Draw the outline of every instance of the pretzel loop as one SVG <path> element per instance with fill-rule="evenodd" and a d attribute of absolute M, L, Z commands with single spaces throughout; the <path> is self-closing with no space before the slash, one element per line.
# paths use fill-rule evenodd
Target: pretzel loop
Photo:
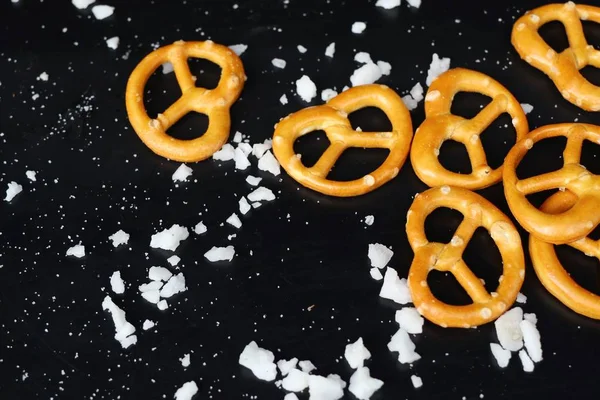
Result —
<path fill-rule="evenodd" d="M 354 87 L 333 98 L 325 105 L 306 108 L 284 118 L 276 127 L 273 139 L 273 151 L 282 166 L 290 176 L 303 185 L 322 193 L 334 196 L 346 197 L 360 195 L 371 191 L 382 185 L 397 175 L 407 156 L 412 138 L 412 125 L 409 113 L 399 96 L 387 86 L 373 84 Z M 327 179 L 328 174 L 344 151 L 350 147 L 369 148 L 386 148 L 391 151 L 383 164 L 374 171 L 358 179 L 350 181 L 335 181 Z M 316 130 L 323 130 L 327 135 L 330 145 L 316 163 L 311 167 L 307 167 L 302 163 L 299 155 L 295 154 L 293 144 L 299 137 Z M 347 115 L 364 107 L 376 107 L 382 110 L 390 120 L 392 127 L 392 132 L 360 132 L 353 130 Z"/>
<path fill-rule="evenodd" d="M 517 141 L 528 133 L 528 123 L 521 106 L 511 93 L 498 82 L 480 72 L 459 68 L 446 71 L 432 83 L 425 99 L 425 108 L 426 118 L 415 134 L 410 155 L 413 168 L 418 177 L 430 187 L 447 184 L 475 190 L 490 186 L 500 181 L 502 177 L 502 166 L 493 170 L 488 164 L 486 155 L 479 136 L 502 114 L 506 112 L 510 114 L 516 131 Z M 438 159 L 440 149 L 446 140 L 451 140 L 464 144 L 473 168 L 471 174 L 460 174 L 447 170 Z M 473 92 L 480 93 L 492 98 L 491 102 L 470 120 L 450 113 L 454 97 L 458 92 Z"/>
<path fill-rule="evenodd" d="M 600 111 L 600 87 L 589 82 L 579 71 L 588 65 L 600 67 L 600 53 L 587 43 L 584 33 L 581 20 L 589 20 L 600 24 L 600 8 L 584 5 L 576 5 L 570 1 L 564 4 L 552 4 L 543 6 L 528 12 L 516 21 L 513 27 L 511 41 L 521 58 L 539 70 L 545 73 L 553 82 L 566 100 L 588 111 Z M 560 53 L 556 53 L 544 40 L 538 32 L 541 26 L 552 21 L 559 21 L 564 25 L 568 40 L 569 47 Z"/>
<path fill-rule="evenodd" d="M 420 313 L 429 320 L 443 327 L 469 327 L 481 325 L 497 318 L 513 304 L 524 280 L 524 256 L 519 235 L 514 226 L 506 216 L 491 203 L 480 196 L 466 189 L 447 186 L 443 186 L 430 189 L 418 195 L 408 211 L 406 227 L 408 239 L 415 255 L 409 271 L 408 284 L 415 305 Z M 483 284 L 463 260 L 463 254 L 477 227 L 483 227 L 489 231 L 493 240 L 499 248 L 503 263 L 503 272 L 496 292 L 490 294 Z M 429 242 L 425 234 L 424 227 L 426 217 L 439 207 L 447 207 L 461 212 L 464 218 L 455 233 L 450 243 Z M 472 304 L 459 306 L 446 304 L 435 297 L 428 286 L 427 277 L 432 269 L 451 272 L 471 298 Z"/>
<path fill-rule="evenodd" d="M 185 162 L 199 161 L 208 158 L 224 144 L 229 136 L 230 124 L 229 108 L 238 98 L 243 88 L 246 79 L 242 63 L 238 56 L 228 48 L 209 41 L 201 42 L 186 42 L 180 41 L 156 50 L 145 57 L 136 67 L 129 78 L 126 91 L 126 104 L 129 119 L 134 129 L 143 142 L 155 153 L 173 160 Z M 176 78 L 182 94 L 179 99 L 154 119 L 149 118 L 144 106 L 144 88 L 150 76 L 158 67 L 169 61 L 173 66 Z M 190 140 L 179 140 L 168 135 L 167 130 L 188 113 L 193 111 L 207 115 L 209 120 L 207 131 L 200 137 Z M 206 59 L 220 66 L 222 70 L 218 86 L 211 90 L 195 86 L 195 78 L 191 73 L 187 61 L 189 57 Z"/>
<path fill-rule="evenodd" d="M 557 257 L 554 246 L 541 240 L 530 234 L 529 243 L 529 249 L 534 269 L 541 282 L 549 292 L 569 308 L 583 315 L 596 319 L 600 319 L 600 296 L 586 290 L 575 282 L 561 264 Z M 554 214 L 559 214 L 573 207 L 578 200 L 577 196 L 570 192 L 558 192 L 551 196 L 542 204 L 541 209 L 546 212 Z M 595 241 L 587 237 L 568 244 L 586 255 L 600 260 L 600 240 Z"/>
<path fill-rule="evenodd" d="M 600 176 L 592 174 L 583 166 L 579 164 L 584 139 L 600 145 L 600 127 L 587 124 L 555 124 L 541 127 L 531 132 L 526 139 L 516 144 L 506 157 L 503 177 L 505 197 L 514 216 L 527 231 L 545 241 L 556 244 L 568 243 L 586 237 L 600 222 Z M 544 139 L 562 136 L 567 137 L 567 144 L 563 153 L 563 169 L 521 180 L 517 179 L 516 168 L 527 152 L 538 142 Z M 572 207 L 557 215 L 536 209 L 527 199 L 526 195 L 552 189 L 568 190 L 578 198 Z"/>

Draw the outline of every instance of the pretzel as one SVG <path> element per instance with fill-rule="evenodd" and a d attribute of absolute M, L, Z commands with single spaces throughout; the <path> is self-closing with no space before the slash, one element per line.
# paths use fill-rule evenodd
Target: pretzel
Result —
<path fill-rule="evenodd" d="M 588 124 L 563 124 L 546 125 L 529 133 L 526 139 L 520 141 L 513 147 L 505 159 L 503 176 L 504 192 L 510 209 L 517 220 L 528 232 L 537 236 L 544 241 L 556 244 L 562 244 L 574 241 L 586 236 L 600 223 L 600 177 L 591 173 L 583 166 L 579 164 L 584 139 L 600 145 L 600 127 Z M 536 143 L 544 139 L 562 136 L 567 137 L 567 142 L 563 155 L 563 167 L 559 170 L 521 180 L 517 179 L 516 170 L 517 166 L 527 152 Z M 553 189 L 567 189 L 576 195 L 578 199 L 572 207 L 557 215 L 539 210 L 528 201 L 526 195 Z"/>
<path fill-rule="evenodd" d="M 324 105 L 306 108 L 288 116 L 276 125 L 273 141 L 274 154 L 282 166 L 290 176 L 303 185 L 321 193 L 333 196 L 346 197 L 361 195 L 376 189 L 396 176 L 407 157 L 412 139 L 412 125 L 410 115 L 401 98 L 388 86 L 371 84 L 351 88 L 331 99 Z M 326 178 L 335 163 L 344 151 L 350 147 L 375 148 L 386 148 L 391 151 L 383 164 L 371 173 L 353 181 L 334 181 Z M 331 144 L 321 157 L 312 167 L 308 168 L 301 162 L 299 155 L 294 154 L 293 144 L 297 138 L 315 130 L 324 130 Z M 364 107 L 377 107 L 386 114 L 392 124 L 392 132 L 360 132 L 353 130 L 347 115 Z"/>
<path fill-rule="evenodd" d="M 516 131 L 517 141 L 526 135 L 528 131 L 527 119 L 520 104 L 509 91 L 498 82 L 482 73 L 466 69 L 457 68 L 445 72 L 432 83 L 425 99 L 425 107 L 426 119 L 416 131 L 411 150 L 410 158 L 414 171 L 423 182 L 432 187 L 446 184 L 474 190 L 485 188 L 497 183 L 502 179 L 502 166 L 492 170 L 488 163 L 480 138 L 481 133 L 503 113 L 508 112 L 512 118 L 512 123 Z M 453 140 L 463 144 L 467 150 L 472 167 L 472 174 L 461 174 L 450 171 L 443 167 L 438 158 L 440 149 L 445 140 Z M 459 92 L 476 92 L 491 97 L 492 101 L 471 120 L 450 113 L 454 96 Z"/>
<path fill-rule="evenodd" d="M 580 286 L 571 278 L 558 259 L 553 245 L 545 242 L 530 234 L 529 245 L 529 250 L 535 272 L 546 289 L 566 306 L 580 314 L 596 319 L 600 319 L 600 296 L 590 292 Z M 559 214 L 571 208 L 578 200 L 577 196 L 571 192 L 566 191 L 556 193 L 550 197 L 542 204 L 541 209 L 549 213 Z M 592 257 L 600 258 L 600 241 L 594 241 L 587 236 L 568 245 Z"/>
<path fill-rule="evenodd" d="M 429 189 L 416 197 L 407 214 L 406 232 L 415 255 L 408 276 L 408 285 L 415 305 L 420 314 L 432 322 L 443 327 L 473 327 L 493 321 L 508 309 L 515 301 L 523 282 L 525 271 L 523 250 L 518 232 L 508 217 L 487 200 L 475 193 L 463 188 L 442 186 Z M 475 230 L 481 226 L 488 230 L 493 240 L 499 248 L 503 263 L 503 272 L 496 292 L 488 293 L 482 282 L 469 268 L 462 258 L 463 253 Z M 461 212 L 464 216 L 450 243 L 429 242 L 424 231 L 425 218 L 436 209 L 442 207 L 447 207 Z M 473 303 L 459 306 L 446 304 L 435 297 L 428 286 L 427 279 L 429 273 L 432 269 L 451 272 L 473 301 Z"/>
<path fill-rule="evenodd" d="M 583 109 L 590 111 L 600 111 L 600 87 L 589 82 L 579 71 L 588 65 L 600 67 L 600 52 L 586 42 L 581 20 L 590 20 L 600 24 L 600 8 L 584 5 L 576 5 L 570 1 L 564 4 L 552 4 L 543 6 L 528 12 L 516 21 L 512 29 L 511 41 L 521 58 L 531 65 L 545 73 L 554 83 L 565 99 Z M 569 47 L 560 53 L 556 53 L 544 40 L 538 33 L 539 27 L 551 21 L 559 21 L 564 25 L 568 39 Z"/>
<path fill-rule="evenodd" d="M 141 140 L 155 153 L 169 159 L 184 162 L 200 161 L 209 157 L 225 143 L 229 135 L 230 125 L 229 107 L 236 101 L 242 90 L 246 78 L 242 62 L 236 54 L 228 48 L 209 41 L 199 42 L 178 42 L 158 49 L 147 55 L 134 69 L 128 81 L 126 91 L 126 104 L 129 120 Z M 147 114 L 143 101 L 145 85 L 153 72 L 166 61 L 173 65 L 175 74 L 182 93 L 180 98 L 155 119 L 151 119 Z M 179 140 L 168 135 L 166 131 L 185 115 L 192 111 L 207 115 L 209 119 L 208 129 L 202 136 L 191 140 Z M 195 77 L 191 74 L 187 61 L 187 57 L 202 58 L 218 64 L 222 69 L 219 85 L 214 89 L 209 90 L 195 86 Z"/>

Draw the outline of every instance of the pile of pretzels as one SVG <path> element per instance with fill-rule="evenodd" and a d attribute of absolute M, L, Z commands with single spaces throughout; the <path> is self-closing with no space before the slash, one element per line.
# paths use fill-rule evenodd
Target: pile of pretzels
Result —
<path fill-rule="evenodd" d="M 480 72 L 457 67 L 442 74 L 431 84 L 425 97 L 425 119 L 414 134 L 410 114 L 399 95 L 389 87 L 375 84 L 353 87 L 332 98 L 324 105 L 305 108 L 286 117 L 276 125 L 273 137 L 273 152 L 288 175 L 304 186 L 329 196 L 348 197 L 369 193 L 396 177 L 408 157 L 416 174 L 430 189 L 415 196 L 406 218 L 407 235 L 414 254 L 408 277 L 408 284 L 416 309 L 428 320 L 442 327 L 475 327 L 495 320 L 514 304 L 525 278 L 525 258 L 520 236 L 512 221 L 494 205 L 475 192 L 502 182 L 510 210 L 517 221 L 529 234 L 529 250 L 535 272 L 548 291 L 569 308 L 591 318 L 600 319 L 600 297 L 579 286 L 569 275 L 557 258 L 554 246 L 565 244 L 600 260 L 600 242 L 587 237 L 600 223 L 600 177 L 589 172 L 580 162 L 583 141 L 587 140 L 600 145 L 600 127 L 588 124 L 566 123 L 543 126 L 530 132 L 526 116 L 519 102 L 501 83 Z M 132 73 L 126 89 L 127 112 L 134 130 L 152 151 L 171 160 L 190 162 L 207 159 L 226 142 L 230 132 L 229 106 L 239 97 L 246 79 L 241 59 L 227 47 L 206 41 L 202 42 L 177 42 L 159 49 L 145 57 Z M 600 22 L 600 8 L 569 3 L 544 6 L 528 12 L 515 22 L 511 40 L 521 58 L 550 77 L 565 99 L 587 111 L 600 111 L 600 88 L 587 81 L 578 71 L 587 65 L 600 66 L 600 52 L 586 43 L 581 20 Z M 504 268 L 496 291 L 490 293 L 463 260 L 463 252 L 478 227 L 485 227 L 500 251 Z M 149 76 L 164 62 L 172 63 L 183 96 L 154 120 L 148 116 L 143 104 L 143 92 Z M 389 149 L 389 155 L 378 169 L 356 180 L 338 181 L 326 179 L 341 154 L 350 147 Z M 561 170 L 519 180 L 515 170 L 528 151 L 546 138 L 567 137 Z M 499 168 L 491 169 L 479 136 L 503 113 L 511 115 L 517 141 Z M 427 216 L 441 206 L 459 211 L 464 217 L 449 243 L 429 242 L 423 225 Z M 473 300 L 471 304 L 458 306 L 444 303 L 434 296 L 426 281 L 431 270 L 450 272 Z M 317 130 L 324 130 L 331 144 L 313 166 L 307 168 L 293 149 L 294 142 L 301 136 Z M 187 142 L 167 135 L 167 129 L 191 110 L 209 116 L 209 128 L 202 137 Z M 378 107 L 391 121 L 392 132 L 365 132 L 353 130 L 347 115 L 364 107 Z M 222 66 L 220 84 L 213 91 L 197 87 L 187 65 L 187 57 L 205 58 Z M 439 161 L 440 147 L 449 139 L 465 145 L 472 168 L 471 174 L 461 174 L 447 170 Z M 480 93 L 493 99 L 475 117 L 468 119 L 450 113 L 454 96 L 460 92 Z M 565 26 L 570 46 L 558 54 L 545 43 L 537 31 L 549 21 L 561 21 Z M 538 209 L 526 197 L 530 194 L 558 188 Z"/>

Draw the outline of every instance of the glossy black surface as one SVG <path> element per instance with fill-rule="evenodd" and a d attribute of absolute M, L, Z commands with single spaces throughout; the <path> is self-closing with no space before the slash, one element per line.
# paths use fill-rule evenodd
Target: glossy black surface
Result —
<path fill-rule="evenodd" d="M 528 117 L 531 129 L 548 123 L 577 121 L 600 123 L 600 117 L 567 103 L 544 75 L 521 61 L 509 42 L 512 22 L 526 10 L 545 2 L 424 1 L 419 10 L 404 5 L 389 11 L 374 6 L 374 1 L 239 1 L 237 8 L 232 1 L 111 1 L 116 14 L 101 22 L 65 1 L 21 0 L 17 5 L 4 0 L 0 6 L 0 184 L 3 195 L 9 181 L 18 181 L 25 190 L 10 203 L 0 203 L 0 399 L 115 399 L 170 398 L 183 383 L 194 379 L 199 387 L 198 399 L 281 399 L 286 394 L 238 365 L 238 355 L 251 339 L 283 358 L 311 359 L 320 374 L 338 373 L 347 382 L 352 372 L 342 358 L 345 344 L 362 336 L 371 353 L 370 373 L 386 383 L 372 399 L 528 399 L 535 395 L 548 398 L 597 398 L 597 352 L 600 348 L 600 324 L 568 310 L 543 289 L 528 261 L 524 293 L 528 298 L 524 311 L 537 313 L 545 357 L 532 374 L 523 372 L 516 353 L 507 369 L 500 370 L 490 352 L 488 343 L 497 341 L 493 324 L 470 330 L 446 330 L 428 323 L 415 341 L 422 358 L 411 367 L 399 364 L 386 345 L 398 326 L 393 320 L 396 305 L 378 298 L 380 284 L 369 277 L 368 243 L 392 245 L 395 254 L 390 263 L 405 278 L 413 257 L 404 230 L 405 216 L 415 193 L 425 190 L 407 162 L 396 179 L 371 194 L 351 199 L 329 198 L 299 186 L 284 173 L 277 178 L 257 170 L 255 159 L 248 172 L 235 171 L 233 164 L 209 160 L 193 165 L 191 181 L 175 186 L 170 177 L 179 165 L 151 153 L 131 130 L 124 108 L 125 81 L 139 60 L 154 48 L 178 40 L 211 40 L 228 45 L 242 43 L 250 46 L 242 56 L 248 79 L 241 98 L 232 108 L 232 131 L 241 130 L 254 144 L 268 138 L 280 117 L 308 106 L 294 94 L 295 80 L 307 73 L 321 89 L 348 86 L 357 50 L 392 64 L 392 74 L 379 80 L 404 94 L 417 82 L 424 83 L 433 52 L 451 59 L 451 67 L 473 68 L 500 80 L 521 102 L 535 105 Z M 205 236 L 192 234 L 177 250 L 189 290 L 170 299 L 170 308 L 163 313 L 141 298 L 136 286 L 145 283 L 149 266 L 164 265 L 171 253 L 148 248 L 151 234 L 177 223 L 191 228 L 201 220 L 209 227 Z M 261 184 L 274 190 L 279 198 L 247 214 L 239 231 L 223 222 L 236 209 L 239 196 L 248 194 L 247 173 L 263 177 Z M 466 258 L 481 276 L 490 280 L 500 275 L 499 255 L 488 235 L 481 231 L 470 245 Z M 124 351 L 115 339 L 113 321 L 100 305 L 108 293 L 137 328 L 138 343 Z M 344 155 L 331 176 L 341 179 L 360 176 L 383 159 L 383 153 L 355 150 Z M 503 118 L 482 137 L 491 161 L 499 164 L 515 139 L 509 119 Z M 519 172 L 531 176 L 560 166 L 560 143 L 547 145 L 526 158 Z M 150 82 L 149 110 L 157 112 L 177 98 L 175 78 L 159 72 Z M 565 251 L 563 259 L 583 285 L 598 292 L 598 261 Z M 441 211 L 427 222 L 431 238 L 449 238 L 460 220 L 455 213 Z M 214 245 L 226 246 L 232 233 L 237 255 L 231 263 L 208 263 L 202 255 Z M 469 171 L 464 152 L 459 146 L 445 146 L 441 157 L 453 170 Z M 374 110 L 364 110 L 351 118 L 364 129 L 384 129 L 388 121 Z M 447 300 L 465 301 L 450 279 L 437 274 L 430 284 Z M 191 137 L 206 126 L 206 118 L 189 118 L 174 130 L 174 136 Z M 119 269 L 128 286 L 123 296 L 110 292 L 109 276 Z M 561 25 L 553 24 L 542 31 L 552 45 L 565 47 Z M 507 213 L 501 184 L 480 192 Z M 122 228 L 132 236 L 128 245 L 114 250 L 107 237 Z M 297 147 L 315 160 L 324 142 L 308 138 Z M 473 115 L 479 105 L 477 98 L 463 97 L 454 111 Z M 66 249 L 81 240 L 88 252 L 84 259 L 65 258 Z M 589 146 L 584 163 L 598 173 L 598 147 Z M 216 85 L 218 69 L 208 66 L 198 83 Z M 600 45 L 600 27 L 586 23 L 589 44 Z M 365 21 L 368 29 L 359 36 L 349 31 L 354 21 Z M 120 45 L 116 52 L 107 48 L 104 39 L 119 35 Z M 415 129 L 424 119 L 422 102 L 412 114 Z M 421 376 L 425 385 L 416 391 L 410 383 L 412 373 Z M 288 61 L 284 71 L 270 65 L 274 56 Z M 325 46 L 336 41 L 335 58 L 324 57 Z M 178 359 L 191 352 L 191 365 L 184 370 Z M 151 331 L 140 329 L 145 318 L 158 323 Z M 37 170 L 37 182 L 27 181 L 25 170 Z M 372 213 L 375 225 L 367 227 L 362 220 Z M 585 72 L 592 81 L 599 82 L 597 71 Z M 35 80 L 43 71 L 49 74 L 48 82 Z M 290 103 L 281 106 L 278 98 L 285 93 Z M 297 52 L 298 43 L 309 49 L 305 55 Z"/>

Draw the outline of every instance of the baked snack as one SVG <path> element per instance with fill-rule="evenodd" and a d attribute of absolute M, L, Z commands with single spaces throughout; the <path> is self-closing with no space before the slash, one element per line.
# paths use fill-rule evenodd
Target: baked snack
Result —
<path fill-rule="evenodd" d="M 128 81 L 126 91 L 126 106 L 130 123 L 142 141 L 155 153 L 169 159 L 184 162 L 192 162 L 204 160 L 220 149 L 227 140 L 230 132 L 230 119 L 229 108 L 238 98 L 243 88 L 246 78 L 242 62 L 236 54 L 228 48 L 210 41 L 198 42 L 188 42 L 178 41 L 173 44 L 159 48 L 146 56 L 134 69 Z M 143 99 L 145 86 L 152 73 L 160 66 L 169 61 L 173 66 L 182 94 L 179 99 L 155 119 L 151 119 L 146 112 Z M 192 140 L 179 140 L 168 135 L 167 130 L 186 114 L 193 111 L 207 115 L 209 119 L 209 125 L 204 135 Z M 186 60 L 190 57 L 207 59 L 219 65 L 222 69 L 220 80 L 217 87 L 211 90 L 195 86 L 195 78 L 191 73 Z"/>
<path fill-rule="evenodd" d="M 479 195 L 467 189 L 447 186 L 442 186 L 429 189 L 417 195 L 407 214 L 406 231 L 414 256 L 408 275 L 408 284 L 416 309 L 428 320 L 443 327 L 461 327 L 466 328 L 481 325 L 494 320 L 511 307 L 515 301 L 523 282 L 525 273 L 524 255 L 519 234 L 509 218 L 491 203 Z M 472 272 L 461 257 L 478 226 L 487 229 L 499 249 L 503 263 L 503 270 L 496 292 L 488 293 L 482 282 Z M 440 207 L 450 208 L 461 212 L 464 218 L 454 235 L 450 243 L 429 242 L 425 233 L 424 223 L 427 216 Z M 468 305 L 449 305 L 436 298 L 429 288 L 427 281 L 428 274 L 432 269 L 451 272 L 474 302 Z"/>
<path fill-rule="evenodd" d="M 396 176 L 407 157 L 412 139 L 412 125 L 409 112 L 399 96 L 392 89 L 383 85 L 371 84 L 354 87 L 345 91 L 328 101 L 326 105 L 306 108 L 286 117 L 276 125 L 273 140 L 273 151 L 280 164 L 289 175 L 304 186 L 327 195 L 345 197 L 361 195 L 376 189 Z M 374 171 L 358 179 L 350 181 L 336 181 L 327 179 L 327 175 L 343 152 L 350 147 L 373 148 L 386 148 L 391 151 L 383 164 Z M 294 142 L 301 136 L 317 130 L 324 130 L 331 144 L 317 162 L 312 167 L 307 168 L 293 149 Z M 358 132 L 353 129 L 346 115 L 366 107 L 377 107 L 386 114 L 392 124 L 392 132 Z"/>
<path fill-rule="evenodd" d="M 600 23 L 600 8 L 586 5 L 577 5 L 571 1 L 564 4 L 549 4 L 527 12 L 515 22 L 512 32 L 511 41 L 521 58 L 531 65 L 545 73 L 554 83 L 564 98 L 570 102 L 587 111 L 600 111 L 600 87 L 591 83 L 580 73 L 581 69 L 589 65 L 600 67 L 600 52 L 587 43 L 582 26 L 582 20 Z M 549 46 L 539 34 L 538 30 L 543 25 L 552 21 L 560 21 L 564 26 L 568 37 L 569 47 L 558 53 Z"/>
<path fill-rule="evenodd" d="M 450 185 L 466 188 L 472 190 L 482 189 L 498 183 L 502 178 L 502 165 L 494 170 L 488 165 L 485 152 L 480 139 L 481 133 L 487 129 L 492 122 L 505 112 L 511 115 L 516 132 L 517 142 L 527 134 L 529 128 L 525 114 L 520 104 L 508 90 L 498 82 L 483 73 L 461 68 L 455 68 L 439 76 L 431 85 L 425 98 L 425 111 L 426 119 L 416 131 L 411 148 L 410 159 L 414 170 L 418 177 L 429 186 Z M 471 174 L 461 174 L 447 170 L 440 162 L 438 158 L 441 146 L 447 139 L 461 143 L 466 147 L 472 167 Z M 451 109 L 454 96 L 460 92 L 475 92 L 491 97 L 492 101 L 473 118 L 468 119 L 452 114 Z"/>

